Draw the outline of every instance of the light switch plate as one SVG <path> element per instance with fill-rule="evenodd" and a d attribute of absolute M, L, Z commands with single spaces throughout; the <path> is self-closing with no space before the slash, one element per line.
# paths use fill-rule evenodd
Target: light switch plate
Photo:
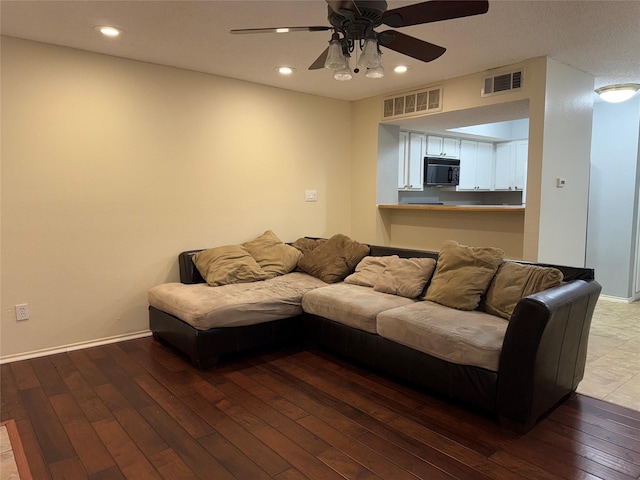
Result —
<path fill-rule="evenodd" d="M 317 200 L 317 190 L 305 190 L 305 201 L 308 202 L 316 202 Z"/>

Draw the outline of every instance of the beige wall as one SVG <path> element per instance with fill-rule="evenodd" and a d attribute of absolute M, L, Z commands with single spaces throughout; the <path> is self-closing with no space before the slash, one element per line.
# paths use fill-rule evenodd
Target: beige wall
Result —
<path fill-rule="evenodd" d="M 568 119 L 560 106 L 550 118 L 546 107 L 548 58 L 538 58 L 492 71 L 493 75 L 524 65 L 526 82 L 520 92 L 481 99 L 478 87 L 487 72 L 444 81 L 443 111 L 448 112 L 525 99 L 531 103 L 527 205 L 525 214 L 380 212 L 376 206 L 381 96 L 352 103 L 305 95 L 230 79 L 3 37 L 2 41 L 1 144 L 1 330 L 0 357 L 126 335 L 147 330 L 147 288 L 159 283 L 178 280 L 176 254 L 183 250 L 246 241 L 271 228 L 286 242 L 304 235 L 329 236 L 340 231 L 362 242 L 437 250 L 446 238 L 467 244 L 503 247 L 508 257 L 537 260 L 540 251 L 553 251 L 555 239 L 540 236 L 540 225 L 553 224 L 554 237 L 563 236 L 562 228 L 581 229 L 582 225 L 557 223 L 556 205 L 542 201 L 543 184 L 559 172 L 552 153 L 568 148 L 562 137 L 554 139 L 553 152 L 545 149 L 545 127 Z M 32 319 L 17 324 L 13 305 L 28 302 Z M 304 203 L 304 189 L 317 189 L 318 203 Z M 554 64 L 553 71 L 571 77 L 579 74 Z M 573 95 L 563 82 L 554 99 Z M 583 193 L 583 168 L 575 186 Z M 582 212 L 580 200 L 574 206 Z"/>
<path fill-rule="evenodd" d="M 178 280 L 176 254 L 182 250 L 246 241 L 271 228 L 286 242 L 304 235 L 328 236 L 337 232 L 351 234 L 351 104 L 203 74 L 3 37 L 2 42 L 1 141 L 2 275 L 1 357 L 141 331 L 148 329 L 146 291 L 159 282 Z M 14 305 L 28 302 L 31 320 L 16 323 Z M 304 203 L 304 189 L 318 189 L 318 203 Z"/>

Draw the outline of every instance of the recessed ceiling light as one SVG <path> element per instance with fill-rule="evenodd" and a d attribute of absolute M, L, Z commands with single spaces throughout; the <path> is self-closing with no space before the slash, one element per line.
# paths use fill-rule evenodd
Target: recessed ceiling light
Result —
<path fill-rule="evenodd" d="M 405 73 L 408 71 L 409 67 L 405 65 L 399 65 L 394 68 L 394 72 L 397 73 Z"/>
<path fill-rule="evenodd" d="M 114 38 L 118 36 L 124 32 L 122 29 L 112 26 L 102 25 L 98 26 L 95 26 L 94 29 L 95 30 L 99 32 L 103 35 L 110 38 Z"/>
<path fill-rule="evenodd" d="M 282 75 L 290 75 L 296 71 L 296 69 L 292 67 L 284 66 L 282 66 L 275 69 Z"/>

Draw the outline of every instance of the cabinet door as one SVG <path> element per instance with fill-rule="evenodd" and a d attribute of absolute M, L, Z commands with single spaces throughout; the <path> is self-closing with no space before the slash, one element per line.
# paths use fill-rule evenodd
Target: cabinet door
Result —
<path fill-rule="evenodd" d="M 513 155 L 513 143 L 501 143 L 496 145 L 495 167 L 494 180 L 494 190 L 512 190 L 514 186 L 513 183 L 514 168 Z"/>
<path fill-rule="evenodd" d="M 432 156 L 441 156 L 443 149 L 443 137 L 439 136 L 429 135 L 427 137 L 427 143 L 426 147 L 427 155 Z"/>
<path fill-rule="evenodd" d="M 475 190 L 476 184 L 476 168 L 477 164 L 476 160 L 477 154 L 477 148 L 478 142 L 466 140 L 461 140 L 460 145 L 460 178 L 457 190 Z"/>
<path fill-rule="evenodd" d="M 493 186 L 493 146 L 491 143 L 481 142 L 477 142 L 476 169 L 476 189 L 481 190 L 490 190 Z"/>
<path fill-rule="evenodd" d="M 453 158 L 459 158 L 460 150 L 460 139 L 454 138 L 444 137 L 442 141 L 442 156 Z"/>
<path fill-rule="evenodd" d="M 399 144 L 398 169 L 398 190 L 405 190 L 408 186 L 408 165 L 409 143 L 409 136 L 408 132 L 400 131 Z"/>
<path fill-rule="evenodd" d="M 528 164 L 528 141 L 518 141 L 515 146 L 514 185 L 514 189 L 524 191 L 526 187 L 526 180 Z"/>
<path fill-rule="evenodd" d="M 410 133 L 409 138 L 408 175 L 408 189 L 422 191 L 424 188 L 424 160 L 426 145 L 426 134 Z"/>

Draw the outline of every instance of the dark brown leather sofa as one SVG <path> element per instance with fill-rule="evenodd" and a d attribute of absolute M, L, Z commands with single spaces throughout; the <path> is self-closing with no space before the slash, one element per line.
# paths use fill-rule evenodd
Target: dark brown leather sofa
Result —
<path fill-rule="evenodd" d="M 501 352 L 498 371 L 448 362 L 381 337 L 319 316 L 303 313 L 302 317 L 291 318 L 249 326 L 198 330 L 177 318 L 150 306 L 150 328 L 156 338 L 167 342 L 187 354 L 193 363 L 200 368 L 212 367 L 225 354 L 288 342 L 303 342 L 332 352 L 412 384 L 438 393 L 496 415 L 501 422 L 520 432 L 527 431 L 534 426 L 537 420 L 576 389 L 584 374 L 591 318 L 602 287 L 595 281 L 593 269 L 552 265 L 563 272 L 565 282 L 561 285 L 524 298 L 517 305 L 508 325 Z M 371 246 L 371 256 L 397 255 L 404 258 L 419 257 L 437 258 L 438 252 L 403 249 L 381 246 Z M 190 259 L 197 250 L 179 254 L 180 280 L 184 283 L 199 283 L 204 281 Z"/>

